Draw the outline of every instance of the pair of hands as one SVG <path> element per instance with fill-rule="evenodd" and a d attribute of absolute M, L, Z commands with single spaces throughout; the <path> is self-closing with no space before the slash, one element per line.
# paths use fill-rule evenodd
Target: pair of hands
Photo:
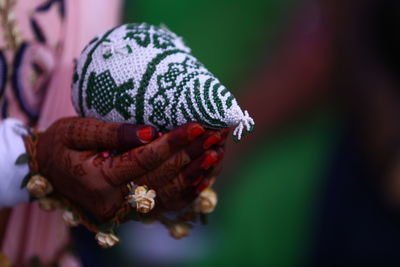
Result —
<path fill-rule="evenodd" d="M 37 150 L 37 159 L 40 173 L 50 181 L 56 193 L 60 194 L 91 213 L 99 220 L 104 222 L 113 217 L 115 213 L 122 205 L 129 190 L 126 185 L 132 181 L 138 185 L 146 185 L 157 192 L 155 212 L 179 210 L 188 205 L 197 197 L 199 193 L 215 180 L 221 169 L 224 152 L 223 148 L 229 129 L 215 130 L 205 130 L 199 123 L 189 123 L 179 127 L 160 137 L 155 128 L 151 126 L 114 123 L 105 123 L 95 119 L 74 117 L 62 119 L 56 122 L 47 130 L 39 135 Z M 100 151 L 114 151 L 123 152 L 116 155 L 106 156 Z"/>

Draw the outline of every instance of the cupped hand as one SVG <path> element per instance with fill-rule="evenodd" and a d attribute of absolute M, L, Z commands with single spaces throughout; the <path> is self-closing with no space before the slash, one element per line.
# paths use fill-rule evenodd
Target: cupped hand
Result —
<path fill-rule="evenodd" d="M 56 192 L 95 216 L 100 221 L 106 221 L 113 217 L 115 213 L 122 205 L 128 192 L 127 183 L 132 181 L 139 185 L 145 185 L 157 191 L 156 210 L 176 210 L 188 205 L 219 171 L 223 152 L 222 146 L 227 130 L 215 131 L 206 131 L 199 123 L 187 123 L 158 138 L 158 133 L 152 126 L 112 123 L 105 123 L 95 119 L 74 117 L 62 119 L 56 122 L 47 130 L 39 135 L 37 149 L 37 159 L 40 173 L 50 181 Z M 106 155 L 100 151 L 120 151 L 117 155 Z"/>

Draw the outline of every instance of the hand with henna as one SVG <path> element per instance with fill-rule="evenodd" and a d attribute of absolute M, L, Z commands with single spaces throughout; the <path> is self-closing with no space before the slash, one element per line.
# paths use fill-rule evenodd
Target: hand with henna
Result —
<path fill-rule="evenodd" d="M 40 173 L 50 181 L 54 188 L 54 192 L 64 197 L 74 204 L 89 212 L 101 222 L 105 222 L 114 216 L 117 210 L 122 206 L 129 191 L 126 185 L 132 181 L 138 185 L 146 185 L 157 192 L 156 207 L 156 212 L 178 210 L 190 204 L 204 188 L 215 179 L 221 168 L 221 161 L 223 157 L 223 145 L 229 130 L 205 130 L 199 123 L 189 123 L 179 127 L 158 138 L 158 132 L 152 126 L 112 123 L 105 123 L 95 119 L 73 117 L 59 120 L 44 132 L 39 134 L 37 146 L 37 161 Z M 117 155 L 106 156 L 100 151 L 120 151 Z"/>

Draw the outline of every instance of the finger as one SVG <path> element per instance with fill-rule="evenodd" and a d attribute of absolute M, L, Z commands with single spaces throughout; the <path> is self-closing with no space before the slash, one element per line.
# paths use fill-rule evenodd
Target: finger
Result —
<path fill-rule="evenodd" d="M 223 164 L 224 153 L 224 149 L 220 147 L 216 149 L 216 150 L 218 154 L 219 158 L 218 162 L 213 166 L 212 170 L 209 175 L 206 176 L 206 177 L 209 181 L 211 187 L 215 182 L 216 178 L 218 177 L 221 172 Z"/>
<path fill-rule="evenodd" d="M 104 173 L 114 185 L 120 185 L 128 182 L 135 178 L 155 169 L 162 165 L 165 161 L 173 156 L 177 152 L 186 146 L 205 132 L 204 128 L 199 123 L 189 123 L 175 129 L 150 143 L 146 145 L 129 151 L 120 155 L 111 157 L 106 160 L 103 169 Z"/>
<path fill-rule="evenodd" d="M 210 180 L 207 178 L 206 178 L 202 180 L 195 188 L 194 194 L 188 198 L 184 198 L 187 199 L 191 202 L 203 191 L 210 186 Z"/>
<path fill-rule="evenodd" d="M 225 128 L 220 130 L 221 139 L 222 139 L 220 143 L 219 144 L 219 145 L 224 146 L 226 142 L 228 136 L 230 132 L 230 128 Z"/>
<path fill-rule="evenodd" d="M 160 212 L 161 210 L 162 212 L 169 211 L 179 211 L 188 206 L 192 204 L 195 199 L 200 195 L 200 193 L 210 185 L 209 181 L 207 178 L 203 178 L 200 184 L 196 186 L 192 186 L 183 191 L 178 195 L 174 197 L 172 197 L 166 200 L 159 197 L 159 204 L 156 208 L 156 211 Z M 161 196 L 165 196 L 164 195 L 161 191 Z"/>
<path fill-rule="evenodd" d="M 159 198 L 159 201 L 165 209 L 170 210 L 175 210 L 183 204 L 181 203 L 188 203 L 188 201 L 193 200 L 197 194 L 198 188 L 207 178 L 212 171 L 212 166 L 217 163 L 219 159 L 216 151 L 212 150 L 208 150 L 200 157 L 194 161 L 189 165 L 176 177 L 167 184 L 157 189 L 157 194 Z"/>
<path fill-rule="evenodd" d="M 207 159 L 204 159 L 200 166 L 204 169 L 202 171 L 195 167 L 191 168 L 187 168 L 182 175 L 187 177 L 186 181 L 192 181 L 190 185 L 187 185 L 185 190 L 182 190 L 181 197 L 181 205 L 184 205 L 184 207 L 192 203 L 197 196 L 206 188 L 210 186 L 214 182 L 222 167 L 222 162 L 224 155 L 223 149 L 219 148 L 215 151 L 217 154 L 217 160 L 213 160 L 215 163 L 210 164 L 210 162 L 207 164 Z M 208 169 L 204 165 L 212 165 Z M 198 163 L 192 165 L 194 166 L 198 165 Z"/>
<path fill-rule="evenodd" d="M 216 151 L 212 150 L 207 150 L 203 155 L 190 164 L 182 171 L 182 167 L 177 168 L 173 167 L 172 170 L 160 169 L 158 174 L 147 174 L 133 181 L 138 185 L 145 185 L 152 189 L 156 190 L 164 202 L 170 202 L 179 201 L 183 191 L 187 191 L 187 188 L 195 189 L 213 170 L 212 166 L 217 163 L 220 157 Z M 190 162 L 190 159 L 186 153 L 180 152 L 176 158 L 176 159 L 182 166 Z M 123 185 L 120 188 L 123 197 L 129 193 L 127 185 Z M 166 179 L 163 175 L 169 175 Z M 186 159 L 181 158 L 186 156 Z"/>
<path fill-rule="evenodd" d="M 208 176 L 212 171 L 212 167 L 219 161 L 219 157 L 217 152 L 213 150 L 207 150 L 203 155 L 194 161 L 189 165 L 185 169 L 180 175 L 185 179 L 182 178 L 183 186 L 187 186 L 194 185 L 198 184 L 201 179 Z"/>
<path fill-rule="evenodd" d="M 147 173 L 143 176 L 137 177 L 132 176 L 131 180 L 136 184 L 141 185 L 146 185 L 153 189 L 162 187 L 169 183 L 173 179 L 181 172 L 185 166 L 203 154 L 208 148 L 213 146 L 221 141 L 220 133 L 216 131 L 207 130 L 203 135 L 194 141 L 182 150 L 176 153 L 159 167 L 152 171 Z M 204 160 L 205 155 L 196 161 L 200 162 L 194 164 L 200 165 L 202 160 Z M 217 147 L 216 150 L 224 152 L 221 148 Z M 126 186 L 122 185 L 122 190 L 126 190 Z"/>
<path fill-rule="evenodd" d="M 142 176 L 132 179 L 135 184 L 146 185 L 151 188 L 156 189 L 154 188 L 159 188 L 167 184 L 181 172 L 182 170 L 191 160 L 187 153 L 184 151 L 180 151 L 173 156 L 165 162 L 158 168 L 150 172 L 149 172 Z"/>
<path fill-rule="evenodd" d="M 137 147 L 141 145 L 146 144 L 158 137 L 158 134 L 155 128 L 151 126 L 127 124 L 115 123 L 106 123 L 96 119 L 90 118 L 68 118 L 61 121 L 61 130 L 64 130 L 65 134 L 64 142 L 70 149 L 85 150 L 126 150 Z"/>
<path fill-rule="evenodd" d="M 222 140 L 220 131 L 211 130 L 207 130 L 202 136 L 197 139 L 184 149 L 184 150 L 189 156 L 192 160 L 196 159 L 197 158 L 201 155 L 207 150 L 211 148 L 215 148 Z"/>

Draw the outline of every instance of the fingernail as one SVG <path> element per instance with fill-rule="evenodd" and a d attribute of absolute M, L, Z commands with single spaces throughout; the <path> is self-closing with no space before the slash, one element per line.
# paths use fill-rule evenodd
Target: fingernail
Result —
<path fill-rule="evenodd" d="M 189 130 L 189 137 L 192 141 L 194 139 L 205 132 L 204 128 L 201 126 L 199 125 L 196 125 L 192 126 Z"/>
<path fill-rule="evenodd" d="M 153 138 L 153 128 L 151 126 L 147 126 L 147 127 L 142 128 L 137 131 L 137 134 L 139 138 L 142 143 L 146 143 L 150 142 Z"/>
<path fill-rule="evenodd" d="M 203 148 L 206 149 L 210 148 L 213 145 L 221 141 L 221 137 L 217 135 L 213 135 L 209 137 L 208 137 L 203 144 Z"/>
<path fill-rule="evenodd" d="M 199 194 L 203 191 L 209 186 L 209 182 L 208 179 L 204 179 L 203 183 L 198 186 L 196 190 L 196 193 Z"/>
<path fill-rule="evenodd" d="M 195 180 L 192 182 L 192 185 L 196 186 L 197 185 L 205 178 L 202 176 L 199 177 Z"/>
<path fill-rule="evenodd" d="M 212 154 L 208 154 L 204 160 L 201 166 L 203 169 L 207 170 L 209 168 L 218 161 L 218 159 L 216 155 L 216 153 L 210 153 Z"/>

